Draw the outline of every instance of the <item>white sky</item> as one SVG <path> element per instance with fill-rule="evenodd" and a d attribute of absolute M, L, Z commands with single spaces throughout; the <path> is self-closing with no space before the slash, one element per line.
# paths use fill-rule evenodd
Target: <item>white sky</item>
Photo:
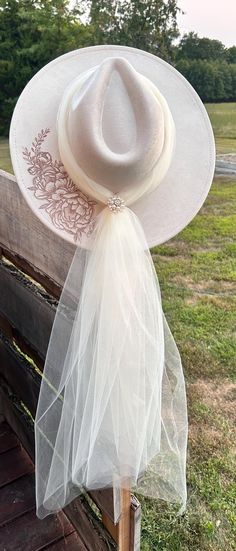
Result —
<path fill-rule="evenodd" d="M 179 28 L 182 35 L 183 32 L 196 31 L 201 38 L 203 36 L 220 40 L 228 47 L 236 44 L 236 0 L 178 0 L 178 5 L 185 13 L 185 15 L 179 15 L 178 20 Z"/>

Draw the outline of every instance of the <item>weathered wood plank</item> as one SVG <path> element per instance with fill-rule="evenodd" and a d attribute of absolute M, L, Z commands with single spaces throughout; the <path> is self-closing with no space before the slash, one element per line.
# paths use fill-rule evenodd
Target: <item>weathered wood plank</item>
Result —
<path fill-rule="evenodd" d="M 35 369 L 18 351 L 0 332 L 0 375 L 8 384 L 16 395 L 21 399 L 32 414 L 33 416 L 35 414 L 40 386 L 40 376 Z"/>
<path fill-rule="evenodd" d="M 115 526 L 108 516 L 103 514 L 102 519 L 104 525 L 113 538 L 116 542 L 118 546 L 119 551 L 130 551 L 131 549 L 130 545 L 131 535 L 131 495 L 129 487 L 120 489 L 120 505 L 121 513 L 119 521 Z"/>
<path fill-rule="evenodd" d="M 66 514 L 80 535 L 88 551 L 115 551 L 117 548 L 114 542 L 95 515 L 88 503 L 85 497 L 81 496 L 79 500 L 75 500 L 67 506 L 64 510 Z"/>
<path fill-rule="evenodd" d="M 81 539 L 78 534 L 78 533 L 75 532 L 66 537 L 66 540 L 63 538 L 58 541 L 58 542 L 53 544 L 48 547 L 47 546 L 48 551 L 67 551 L 65 550 L 72 551 L 87 551 L 87 549 L 81 540 Z"/>
<path fill-rule="evenodd" d="M 83 498 L 75 500 L 65 508 L 65 512 L 72 523 L 81 535 L 84 542 L 86 542 L 86 537 L 92 541 L 90 547 L 85 547 L 90 551 L 95 551 L 115 551 L 116 547 L 98 519 L 97 519 L 88 503 Z M 34 462 L 34 433 L 33 424 L 25 414 L 15 395 L 11 393 L 9 387 L 0 381 L 0 399 L 4 416 L 9 424 L 20 439 L 31 458 Z M 95 527 L 96 534 L 88 535 L 88 530 L 93 531 Z M 98 547 L 92 547 L 95 542 Z"/>
<path fill-rule="evenodd" d="M 4 171 L 0 171 L 0 192 L 1 196 L 0 209 L 0 247 L 14 257 L 18 265 L 22 267 L 25 272 L 32 274 L 31 269 L 34 269 L 37 276 L 37 281 L 40 281 L 40 277 L 45 275 L 52 280 L 55 286 L 62 286 L 64 282 L 75 248 L 75 247 L 57 236 L 41 223 L 28 206 L 21 193 L 14 177 Z"/>
<path fill-rule="evenodd" d="M 19 441 L 14 433 L 6 422 L 1 422 L 0 425 L 0 454 L 5 452 L 20 445 Z"/>
<path fill-rule="evenodd" d="M 131 495 L 130 518 L 130 540 L 129 551 L 140 551 L 141 537 L 141 506 L 137 498 L 133 495 Z M 103 521 L 104 525 L 113 538 L 117 543 L 121 542 L 122 531 L 122 525 L 114 525 L 112 518 L 111 513 L 113 513 L 113 509 L 110 504 L 106 508 L 111 507 L 106 515 L 103 514 Z M 110 501 L 112 497 L 112 493 L 109 489 L 108 494 L 108 498 Z M 101 510 L 103 503 L 103 494 L 102 496 L 101 505 Z M 96 502 L 96 495 L 94 500 Z M 101 495 L 103 492 L 101 490 Z"/>
<path fill-rule="evenodd" d="M 141 539 L 141 506 L 137 498 L 133 495 L 131 497 L 131 505 L 130 528 L 130 551 L 140 551 Z"/>
<path fill-rule="evenodd" d="M 15 346 L 19 349 L 21 354 L 23 354 L 24 357 L 28 357 L 33 363 L 37 370 L 41 373 L 43 372 L 44 366 L 44 361 L 30 344 L 29 345 L 26 341 L 16 329 L 12 327 L 12 339 Z M 4 334 L 6 333 L 3 330 Z"/>
<path fill-rule="evenodd" d="M 1 410 L 4 417 L 17 436 L 31 458 L 33 461 L 35 450 L 34 435 L 33 422 L 29 416 L 25 411 L 22 406 L 19 400 L 11 390 L 4 380 L 5 379 L 0 378 L 0 400 Z"/>
<path fill-rule="evenodd" d="M 39 283 L 44 288 L 53 296 L 59 298 L 61 293 L 61 287 L 54 282 L 53 280 L 35 269 L 36 268 L 20 256 L 13 253 L 6 248 L 1 248 L 1 254 L 9 260 L 12 264 L 16 266 L 26 274 Z"/>
<path fill-rule="evenodd" d="M 0 311 L 0 329 L 9 340 L 12 340 L 13 335 L 12 331 L 12 327 L 7 318 L 3 317 Z M 2 293 L 1 292 L 0 298 L 1 300 L 1 296 L 4 294 Z M 1 289 L 3 289 L 2 286 Z"/>
<path fill-rule="evenodd" d="M 0 288 L 4 289 L 4 293 L 1 294 L 0 301 L 0 312 L 9 322 L 31 346 L 39 355 L 44 360 L 46 353 L 51 330 L 55 314 L 57 302 L 21 274 L 14 266 L 7 264 L 2 260 L 0 263 Z"/>
<path fill-rule="evenodd" d="M 46 517 L 43 521 L 39 520 L 35 515 L 35 511 L 32 511 L 15 519 L 9 524 L 7 524 L 0 529 L 0 539 L 3 551 L 40 551 L 44 549 L 54 542 L 74 532 L 72 525 L 63 513 L 59 513 L 56 515 Z"/>
<path fill-rule="evenodd" d="M 27 474 L 11 483 L 6 485 L 1 489 L 0 494 L 0 526 L 12 521 L 15 518 L 35 508 L 35 495 L 34 478 L 34 474 Z"/>
<path fill-rule="evenodd" d="M 109 518 L 111 522 L 113 522 L 114 516 L 114 508 L 113 497 L 113 493 L 109 487 L 108 489 L 96 490 L 89 492 L 89 494 L 92 499 L 98 508 L 99 509 Z"/>
<path fill-rule="evenodd" d="M 122 551 L 130 551 L 130 522 L 131 500 L 131 495 L 130 488 L 122 488 L 120 493 L 121 495 L 121 516 L 118 525 L 118 548 Z"/>
<path fill-rule="evenodd" d="M 26 474 L 30 473 L 34 471 L 34 466 L 28 455 L 23 448 L 19 446 L 0 455 L 0 487 L 13 481 Z"/>

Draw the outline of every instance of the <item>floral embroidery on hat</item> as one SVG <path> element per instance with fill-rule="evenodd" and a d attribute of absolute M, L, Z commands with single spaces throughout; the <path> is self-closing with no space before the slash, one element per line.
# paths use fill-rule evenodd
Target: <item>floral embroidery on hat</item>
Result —
<path fill-rule="evenodd" d="M 75 242 L 79 241 L 84 233 L 87 237 L 92 233 L 94 226 L 94 221 L 93 223 L 95 202 L 91 200 L 77 188 L 66 172 L 61 160 L 53 160 L 52 155 L 47 151 L 42 151 L 42 146 L 50 131 L 47 127 L 45 130 L 41 130 L 35 138 L 29 150 L 26 146 L 23 150 L 23 158 L 29 166 L 27 170 L 33 178 L 33 185 L 28 188 L 38 200 L 43 201 L 39 208 L 46 211 L 55 227 L 68 233 L 72 234 Z"/>

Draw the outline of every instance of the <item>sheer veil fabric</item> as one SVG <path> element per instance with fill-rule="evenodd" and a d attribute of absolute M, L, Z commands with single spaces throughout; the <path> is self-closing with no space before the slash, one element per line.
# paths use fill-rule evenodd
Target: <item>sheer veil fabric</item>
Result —
<path fill-rule="evenodd" d="M 162 180 L 170 165 L 175 141 L 174 122 L 166 101 L 154 85 L 135 71 L 124 59 L 107 60 L 94 70 L 82 75 L 71 84 L 63 96 L 58 115 L 58 138 L 61 157 L 68 174 L 82 190 L 105 207 L 98 216 L 87 249 L 77 247 L 59 302 L 48 348 L 35 422 L 36 456 L 36 493 L 37 513 L 40 518 L 65 506 L 83 490 L 113 487 L 116 522 L 120 516 L 119 495 L 120 489 L 128 484 L 135 490 L 151 497 L 180 503 L 183 510 L 186 502 L 186 479 L 185 475 L 187 427 L 185 386 L 180 357 L 162 310 L 160 291 L 156 273 L 141 224 L 132 210 L 132 204 L 141 196 L 151 192 Z M 118 71 L 132 99 L 137 126 L 137 136 L 133 149 L 115 158 L 102 141 L 100 126 L 103 96 L 113 69 Z M 92 158 L 99 158 L 96 181 L 94 167 L 88 166 L 83 148 L 73 152 L 74 135 L 72 115 L 79 120 L 86 145 L 93 153 Z M 117 178 L 110 187 L 106 179 L 112 165 Z M 141 117 L 137 111 L 141 104 L 143 108 Z M 95 102 L 97 112 L 91 109 Z"/>

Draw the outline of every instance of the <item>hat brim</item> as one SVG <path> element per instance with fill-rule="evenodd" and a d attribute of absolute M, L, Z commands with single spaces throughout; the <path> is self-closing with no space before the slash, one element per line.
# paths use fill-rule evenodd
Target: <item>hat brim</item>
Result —
<path fill-rule="evenodd" d="M 35 75 L 24 89 L 17 103 L 12 119 L 10 131 L 10 148 L 13 167 L 19 186 L 29 206 L 45 225 L 64 239 L 85 246 L 93 225 L 93 220 L 100 207 L 83 195 L 73 184 L 64 170 L 60 158 L 57 141 L 57 112 L 64 91 L 68 84 L 81 73 L 100 64 L 107 57 L 122 56 L 128 60 L 136 70 L 151 80 L 166 98 L 174 120 L 176 131 L 176 145 L 171 165 L 164 179 L 154 192 L 138 201 L 132 208 L 141 221 L 149 247 L 163 243 L 173 237 L 187 225 L 197 213 L 205 200 L 213 179 L 215 163 L 215 144 L 211 125 L 205 108 L 196 92 L 184 77 L 170 65 L 156 56 L 130 47 L 105 45 L 80 49 L 61 56 L 48 64 Z"/>

